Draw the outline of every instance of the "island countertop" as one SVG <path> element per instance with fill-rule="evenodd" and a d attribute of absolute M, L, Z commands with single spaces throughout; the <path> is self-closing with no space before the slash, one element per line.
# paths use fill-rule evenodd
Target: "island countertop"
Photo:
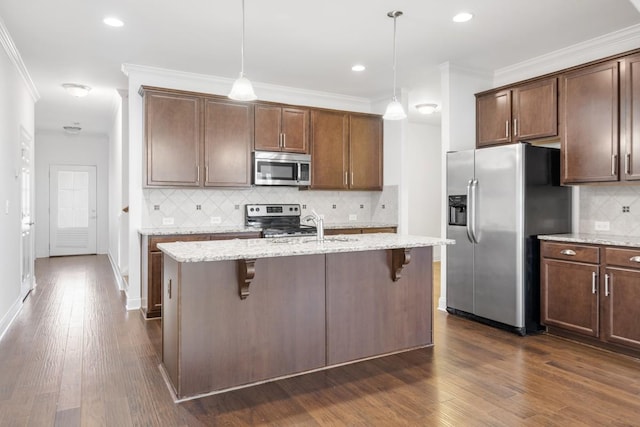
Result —
<path fill-rule="evenodd" d="M 327 236 L 324 241 L 318 242 L 315 237 L 303 237 L 268 239 L 239 239 L 220 241 L 179 242 L 158 244 L 158 248 L 172 258 L 179 262 L 199 262 L 279 257 L 347 252 L 356 252 L 373 250 L 424 247 L 455 244 L 455 240 L 434 237 L 407 235 L 401 235 L 390 233 L 381 233 L 377 234 Z"/>

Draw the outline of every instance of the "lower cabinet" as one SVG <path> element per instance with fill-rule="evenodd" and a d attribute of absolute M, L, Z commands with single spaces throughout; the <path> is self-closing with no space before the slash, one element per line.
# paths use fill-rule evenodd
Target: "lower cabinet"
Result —
<path fill-rule="evenodd" d="M 640 280 L 640 249 L 631 249 L 593 245 L 577 245 L 569 243 L 541 242 L 541 322 L 553 333 L 564 335 L 568 333 L 572 338 L 584 337 L 590 344 L 601 344 L 615 350 L 637 354 L 636 350 L 640 350 Z"/>
<path fill-rule="evenodd" d="M 397 227 L 368 227 L 366 228 L 355 228 L 333 229 L 325 229 L 325 235 L 353 234 L 358 234 L 381 233 L 397 233 Z"/>
<path fill-rule="evenodd" d="M 157 318 L 162 316 L 162 293 L 163 253 L 156 247 L 160 243 L 168 243 L 180 241 L 194 241 L 221 240 L 241 238 L 260 238 L 260 232 L 241 232 L 239 233 L 226 233 L 204 234 L 149 236 L 143 236 L 141 248 L 143 272 L 141 282 L 148 285 L 142 289 L 142 310 L 145 318 Z"/>

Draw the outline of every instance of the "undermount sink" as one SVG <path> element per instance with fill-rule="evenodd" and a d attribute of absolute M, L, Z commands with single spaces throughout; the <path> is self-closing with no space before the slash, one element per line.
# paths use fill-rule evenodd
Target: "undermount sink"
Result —
<path fill-rule="evenodd" d="M 271 239 L 270 243 L 285 244 L 301 244 L 314 243 L 337 242 L 355 242 L 360 239 L 353 237 L 334 236 L 329 237 L 325 237 L 323 240 L 319 241 L 314 237 L 308 238 L 277 238 Z"/>

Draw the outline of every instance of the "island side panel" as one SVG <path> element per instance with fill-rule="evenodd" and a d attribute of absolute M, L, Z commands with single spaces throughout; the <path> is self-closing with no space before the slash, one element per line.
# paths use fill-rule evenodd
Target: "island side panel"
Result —
<path fill-rule="evenodd" d="M 255 263 L 255 275 L 249 287 L 249 297 L 240 299 L 238 287 L 237 261 L 225 261 L 190 263 L 181 263 L 180 364 L 180 397 L 192 396 L 322 367 L 326 364 L 325 329 L 325 268 L 324 255 L 312 255 L 258 259 Z"/>
<path fill-rule="evenodd" d="M 410 249 L 411 260 L 403 269 L 399 281 L 392 281 L 391 250 L 331 254 L 326 254 L 327 290 L 327 363 L 331 365 L 415 347 L 433 344 L 432 325 L 432 247 Z"/>
<path fill-rule="evenodd" d="M 162 361 L 166 372 L 174 388 L 174 392 L 178 393 L 179 376 L 178 367 L 178 324 L 179 274 L 179 263 L 167 255 L 164 255 L 164 271 L 162 287 L 162 299 L 163 303 L 162 308 Z"/>

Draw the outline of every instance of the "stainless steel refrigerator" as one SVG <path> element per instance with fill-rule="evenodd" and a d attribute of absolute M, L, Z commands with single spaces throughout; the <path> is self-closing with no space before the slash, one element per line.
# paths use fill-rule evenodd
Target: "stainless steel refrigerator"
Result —
<path fill-rule="evenodd" d="M 559 150 L 524 143 L 447 153 L 447 191 L 449 206 L 447 237 L 456 240 L 456 244 L 447 248 L 447 310 L 452 313 L 470 317 L 480 321 L 509 329 L 522 335 L 539 329 L 539 245 L 536 235 L 571 232 L 571 188 L 560 186 L 560 163 Z"/>

